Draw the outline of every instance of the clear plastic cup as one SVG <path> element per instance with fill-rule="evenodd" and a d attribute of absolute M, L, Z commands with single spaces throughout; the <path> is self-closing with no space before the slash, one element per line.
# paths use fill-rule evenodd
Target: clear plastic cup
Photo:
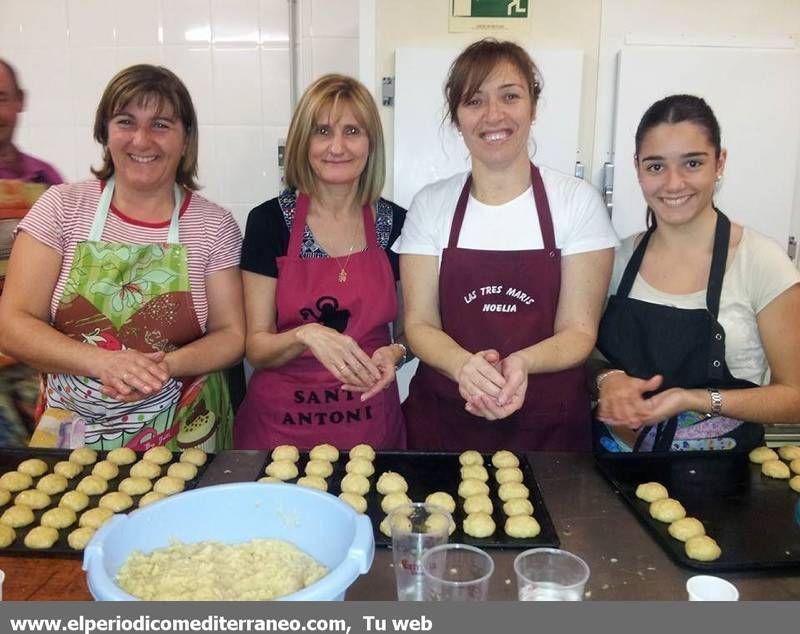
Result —
<path fill-rule="evenodd" d="M 422 568 L 425 586 L 424 591 L 426 601 L 483 601 L 487 599 L 490 578 L 494 571 L 494 562 L 490 555 L 481 549 L 469 545 L 459 544 L 445 544 L 431 549 L 425 553 L 422 559 Z"/>
<path fill-rule="evenodd" d="M 514 559 L 514 567 L 517 577 L 518 597 L 520 601 L 583 601 L 584 588 L 590 574 L 589 566 L 579 557 L 563 550 L 548 548 L 540 548 L 523 551 Z"/>
<path fill-rule="evenodd" d="M 424 553 L 435 546 L 447 543 L 450 527 L 453 522 L 451 514 L 446 510 L 438 506 L 426 503 L 413 503 L 397 507 L 388 515 L 392 536 L 392 544 L 398 601 L 423 601 L 423 579 L 421 567 L 421 560 Z"/>
<path fill-rule="evenodd" d="M 686 584 L 687 593 L 690 601 L 738 601 L 739 597 L 739 593 L 736 587 L 728 581 L 718 577 L 706 575 L 698 575 L 690 578 Z"/>

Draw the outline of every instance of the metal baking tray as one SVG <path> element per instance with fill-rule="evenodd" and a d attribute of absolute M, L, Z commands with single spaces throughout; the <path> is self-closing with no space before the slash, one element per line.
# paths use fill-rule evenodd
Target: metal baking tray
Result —
<path fill-rule="evenodd" d="M 386 471 L 397 472 L 405 478 L 409 487 L 407 494 L 414 502 L 422 502 L 430 494 L 437 491 L 444 491 L 451 494 L 456 502 L 456 511 L 452 514 L 457 528 L 449 538 L 449 542 L 469 544 L 484 548 L 503 548 L 558 547 L 560 542 L 529 462 L 524 454 L 518 454 L 524 482 L 530 492 L 529 498 L 534 508 L 534 516 L 542 530 L 536 538 L 524 539 L 512 538 L 504 534 L 505 515 L 502 510 L 502 502 L 498 496 L 498 486 L 494 478 L 495 469 L 491 464 L 491 454 L 484 454 L 484 465 L 489 473 L 490 496 L 494 509 L 493 516 L 496 526 L 494 535 L 481 539 L 466 535 L 462 529 L 465 514 L 462 507 L 463 499 L 458 496 L 457 492 L 460 479 L 459 453 L 397 452 L 378 452 L 374 461 L 375 473 L 369 479 L 371 487 L 366 497 L 368 505 L 367 514 L 372 521 L 376 546 L 391 546 L 391 539 L 379 532 L 379 526 L 385 515 L 381 509 L 382 496 L 375 489 L 379 476 Z M 346 475 L 347 452 L 343 451 L 335 464 L 333 473 L 327 480 L 329 493 L 339 495 L 341 479 Z M 299 477 L 303 475 L 309 454 L 302 451 L 298 463 Z M 264 467 L 272 460 L 267 456 Z M 262 467 L 259 477 L 264 475 Z"/>
<path fill-rule="evenodd" d="M 667 553 L 678 563 L 689 568 L 706 571 L 725 571 L 800 568 L 800 496 L 789 487 L 786 480 L 777 480 L 761 475 L 760 465 L 750 464 L 746 453 L 730 454 L 723 452 L 674 452 L 669 454 L 628 454 L 597 457 L 597 465 L 601 473 L 622 496 L 638 519 Z M 685 554 L 684 543 L 671 537 L 667 531 L 668 525 L 653 519 L 649 514 L 649 504 L 637 498 L 635 492 L 638 484 L 655 480 L 666 487 L 671 497 L 680 501 L 689 515 L 703 522 L 707 534 L 716 540 L 722 551 L 720 558 L 712 562 L 701 562 L 690 559 Z"/>
<path fill-rule="evenodd" d="M 61 497 L 70 490 L 74 490 L 81 478 L 91 473 L 93 465 L 88 465 L 75 477 L 69 480 L 67 489 L 60 494 L 51 496 L 51 505 L 41 510 L 34 510 L 34 522 L 28 526 L 16 528 L 16 539 L 11 545 L 0 550 L 0 555 L 19 555 L 41 557 L 65 557 L 82 558 L 83 552 L 72 549 L 67 542 L 67 537 L 70 532 L 78 527 L 78 522 L 69 527 L 59 530 L 59 538 L 51 549 L 30 549 L 23 544 L 27 532 L 38 525 L 42 514 L 49 509 L 57 507 Z M 39 458 L 49 465 L 48 473 L 52 473 L 54 464 L 67 459 L 71 450 L 58 449 L 2 448 L 0 452 L 0 475 L 15 469 L 23 461 L 30 458 Z M 213 461 L 214 455 L 208 453 L 208 459 L 204 466 L 198 468 L 198 473 L 195 478 L 186 482 L 185 490 L 194 489 L 204 472 Z M 110 481 L 108 491 L 116 491 L 122 479 L 128 476 L 131 465 L 119 466 L 119 475 Z M 174 453 L 172 461 L 161 467 L 161 474 L 165 475 L 169 465 L 179 460 L 181 453 Z M 90 502 L 85 510 L 95 508 L 102 496 L 90 496 Z M 133 500 L 133 506 L 125 513 L 137 510 L 140 495 L 131 496 Z M 0 507 L 0 515 L 13 504 L 13 500 L 17 493 L 12 493 L 12 497 L 7 505 Z M 109 451 L 98 451 L 98 461 L 104 459 Z M 40 478 L 34 478 L 32 487 L 33 489 Z M 143 452 L 137 454 L 140 459 Z"/>

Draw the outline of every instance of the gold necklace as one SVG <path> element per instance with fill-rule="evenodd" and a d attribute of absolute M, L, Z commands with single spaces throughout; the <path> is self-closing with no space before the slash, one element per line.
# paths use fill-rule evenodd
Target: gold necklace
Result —
<path fill-rule="evenodd" d="M 340 268 L 337 279 L 339 283 L 345 283 L 347 280 L 347 272 L 346 268 L 349 262 L 349 260 L 355 247 L 355 243 L 349 248 L 347 257 L 345 261 L 344 265 L 342 265 L 339 257 L 333 256 Z"/>

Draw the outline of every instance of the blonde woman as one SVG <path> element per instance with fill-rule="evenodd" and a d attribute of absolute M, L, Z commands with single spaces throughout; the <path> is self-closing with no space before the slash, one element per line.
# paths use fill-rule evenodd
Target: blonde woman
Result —
<path fill-rule="evenodd" d="M 398 260 L 388 249 L 401 231 L 406 211 L 379 197 L 385 174 L 383 136 L 377 109 L 368 91 L 357 80 L 339 75 L 327 75 L 314 82 L 302 96 L 290 125 L 286 151 L 286 191 L 250 211 L 242 256 L 247 322 L 246 355 L 256 369 L 236 420 L 235 441 L 236 448 L 261 449 L 285 443 L 307 448 L 323 441 L 345 449 L 364 442 L 380 448 L 404 448 L 405 434 L 394 370 L 406 357 L 406 347 L 398 341 L 400 327 L 395 323 L 393 343 L 390 326 L 397 316 Z"/>

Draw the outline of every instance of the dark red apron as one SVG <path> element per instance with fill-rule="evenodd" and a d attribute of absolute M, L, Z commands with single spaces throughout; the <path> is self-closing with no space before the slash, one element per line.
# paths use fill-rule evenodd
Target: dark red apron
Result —
<path fill-rule="evenodd" d="M 466 209 L 471 183 L 471 175 L 466 181 L 457 204 L 447 248 L 443 250 L 439 275 L 439 295 L 442 329 L 462 347 L 473 353 L 486 349 L 497 349 L 501 358 L 553 336 L 561 283 L 560 252 L 556 247 L 550 208 L 539 170 L 531 164 L 531 177 L 544 248 L 539 250 L 501 251 L 458 248 L 458 240 Z M 518 450 L 588 451 L 590 447 L 590 406 L 583 367 L 545 374 L 530 374 L 523 407 L 505 420 L 491 421 L 467 413 L 456 383 L 422 362 L 411 383 L 409 396 L 403 405 L 408 427 L 409 447 L 414 449 L 494 451 L 503 448 Z"/>
<path fill-rule="evenodd" d="M 362 404 L 359 394 L 340 390 L 341 384 L 308 350 L 280 368 L 256 370 L 249 383 L 245 399 L 237 413 L 234 431 L 234 444 L 237 449 L 262 449 L 288 443 L 306 449 L 320 443 L 329 443 L 341 449 L 348 449 L 359 443 L 367 443 L 376 448 L 405 448 L 405 430 L 396 382 Z M 336 258 L 300 258 L 301 244 L 310 202 L 305 194 L 298 197 L 286 256 L 277 258 L 279 274 L 276 287 L 277 331 L 282 332 L 315 320 L 352 337 L 369 357 L 378 348 L 391 342 L 389 324 L 396 318 L 397 304 L 394 278 L 388 258 L 379 246 L 372 211 L 369 205 L 362 207 L 367 249 L 351 255 L 345 264 L 347 271 L 345 282 L 338 281 L 342 266 Z"/>

